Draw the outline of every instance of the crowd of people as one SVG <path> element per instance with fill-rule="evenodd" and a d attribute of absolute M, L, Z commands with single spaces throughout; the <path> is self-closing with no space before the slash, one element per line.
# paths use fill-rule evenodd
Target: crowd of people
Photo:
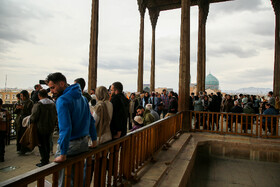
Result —
<path fill-rule="evenodd" d="M 59 134 L 54 162 L 63 162 L 69 157 L 79 154 L 106 142 L 117 139 L 124 136 L 129 132 L 134 131 L 152 123 L 162 118 L 174 115 L 178 112 L 178 94 L 172 91 L 168 92 L 164 89 L 162 93 L 154 92 L 132 93 L 128 96 L 123 91 L 123 85 L 119 82 L 115 82 L 108 88 L 101 86 L 91 90 L 89 93 L 84 90 L 86 84 L 84 78 L 76 78 L 73 84 L 69 85 L 66 78 L 62 73 L 57 72 L 48 75 L 44 82 L 49 88 L 44 90 L 40 84 L 34 85 L 34 90 L 29 97 L 28 90 L 22 90 L 17 96 L 18 101 L 14 106 L 14 113 L 17 114 L 15 120 L 17 144 L 16 148 L 19 155 L 24 155 L 32 150 L 38 145 L 41 158 L 41 162 L 36 164 L 39 168 L 49 163 L 50 156 L 53 152 L 53 133 L 56 128 Z M 241 94 L 232 96 L 227 94 L 223 97 L 219 91 L 217 94 L 202 92 L 195 96 L 194 92 L 190 96 L 190 103 L 189 110 L 197 111 L 222 112 L 257 114 L 261 113 L 270 115 L 279 114 L 280 104 L 279 97 L 274 97 L 272 92 L 268 92 L 268 99 L 262 98 L 258 96 Z M 10 119 L 10 115 L 8 111 L 2 108 L 2 101 L 0 98 L 0 117 L 1 153 L 0 161 L 4 163 L 5 143 L 5 138 L 8 127 L 7 123 Z M 59 176 L 59 184 L 63 186 L 64 180 L 64 171 L 62 170 Z M 195 115 L 196 128 L 199 128 L 199 115 Z"/>
<path fill-rule="evenodd" d="M 35 165 L 39 167 L 46 165 L 50 162 L 50 156 L 53 152 L 53 134 L 56 129 L 59 135 L 56 149 L 54 162 L 60 163 L 65 161 L 69 157 L 85 152 L 90 148 L 94 148 L 100 144 L 123 137 L 128 133 L 136 130 L 144 126 L 152 123 L 162 118 L 176 114 L 178 110 L 178 95 L 172 91 L 168 93 L 164 89 L 162 93 L 152 92 L 151 94 L 147 92 L 141 93 L 131 93 L 129 97 L 123 91 L 123 85 L 119 82 L 114 82 L 108 89 L 104 86 L 100 86 L 95 89 L 90 90 L 90 94 L 84 90 L 86 84 L 84 78 L 77 78 L 72 85 L 68 84 L 66 77 L 61 73 L 57 72 L 48 75 L 44 82 L 49 88 L 44 90 L 40 84 L 36 84 L 31 94 L 26 90 L 22 90 L 17 96 L 17 101 L 14 105 L 14 113 L 16 117 L 14 124 L 16 128 L 16 151 L 20 156 L 32 151 L 34 147 L 38 146 L 41 158 L 41 162 Z M 9 112 L 2 107 L 3 102 L 0 98 L 0 107 L 1 111 L 0 116 L 1 150 L 0 161 L 4 163 L 5 144 L 5 140 L 9 127 L 10 116 Z M 59 185 L 64 186 L 64 171 L 62 170 L 59 175 Z"/>
<path fill-rule="evenodd" d="M 241 94 L 237 95 L 233 95 L 225 94 L 224 96 L 219 92 L 216 94 L 212 93 L 208 95 L 206 92 L 200 92 L 196 97 L 194 93 L 191 93 L 190 100 L 190 104 L 189 109 L 194 111 L 215 112 L 237 113 L 254 114 L 275 115 L 279 114 L 280 108 L 280 102 L 278 96 L 274 97 L 273 92 L 271 91 L 267 93 L 267 97 L 262 97 L 254 95 L 245 95 Z M 198 129 L 202 126 L 202 115 L 197 114 L 195 117 L 195 128 Z M 237 122 L 236 117 L 231 118 L 229 116 L 228 127 L 231 132 L 231 122 Z M 212 118 L 217 119 L 217 115 L 210 115 L 210 123 L 212 122 Z M 219 117 L 217 123 L 215 119 L 214 121 L 219 129 Z M 271 128 L 272 127 L 268 126 L 268 131 L 271 132 Z M 266 119 L 264 116 L 263 120 L 264 124 Z M 243 130 L 246 131 L 245 127 L 243 127 Z M 211 130 L 211 126 L 209 128 L 208 130 Z M 268 118 L 270 124 L 270 118 Z M 240 123 L 241 119 L 238 120 Z"/>
<path fill-rule="evenodd" d="M 148 92 L 141 93 L 143 94 L 137 93 L 131 93 L 130 97 L 129 98 L 130 102 L 129 103 L 129 131 L 133 131 L 158 120 L 161 118 L 171 116 L 177 113 L 178 111 L 178 96 L 175 92 L 171 91 L 167 94 L 167 92 L 164 88 L 162 92 L 163 93 L 153 92 L 151 94 Z"/>

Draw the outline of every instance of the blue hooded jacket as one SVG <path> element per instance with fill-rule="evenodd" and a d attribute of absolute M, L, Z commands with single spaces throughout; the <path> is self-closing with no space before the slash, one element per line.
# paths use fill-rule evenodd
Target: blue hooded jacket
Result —
<path fill-rule="evenodd" d="M 273 107 L 271 106 L 270 108 L 266 109 L 263 113 L 263 115 L 278 115 L 278 111 Z M 270 126 L 271 122 L 271 117 L 267 117 L 267 122 Z M 274 117 L 273 118 L 273 124 L 276 124 L 276 119 L 278 118 Z M 263 117 L 263 124 L 265 124 L 266 117 Z"/>
<path fill-rule="evenodd" d="M 59 133 L 59 137 L 58 142 L 59 146 L 60 144 L 61 154 L 66 156 L 69 145 L 69 141 L 80 138 L 84 136 L 90 135 L 92 140 L 96 140 L 97 138 L 95 126 L 95 122 L 90 112 L 89 105 L 85 97 L 82 96 L 81 88 L 80 88 L 79 84 L 73 84 L 65 89 L 62 95 L 57 99 L 56 103 L 56 107 L 58 115 Z"/>

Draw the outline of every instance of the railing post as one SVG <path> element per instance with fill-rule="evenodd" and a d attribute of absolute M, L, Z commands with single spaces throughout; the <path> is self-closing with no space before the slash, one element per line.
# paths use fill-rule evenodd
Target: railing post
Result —
<path fill-rule="evenodd" d="M 100 179 L 100 170 L 99 172 L 100 168 L 100 153 L 96 153 L 98 154 L 95 154 L 95 158 L 94 163 L 95 161 L 94 166 L 94 186 L 99 186 L 100 182 L 99 183 Z"/>
<path fill-rule="evenodd" d="M 85 185 L 87 187 L 91 186 L 90 185 L 90 182 L 92 177 L 91 175 L 91 171 L 92 167 L 91 169 L 92 165 L 92 157 L 90 156 L 91 157 L 87 157 L 86 162 L 86 173 L 85 173 L 86 175 L 85 180 L 86 178 Z"/>
<path fill-rule="evenodd" d="M 59 172 L 54 172 L 52 178 L 52 187 L 57 187 L 58 185 L 58 180 Z"/>
<path fill-rule="evenodd" d="M 72 165 L 71 165 L 67 166 L 67 167 L 65 171 L 65 185 L 66 187 L 70 187 L 71 185 L 71 175 Z"/>
<path fill-rule="evenodd" d="M 44 187 L 44 183 L 45 179 L 44 177 L 37 180 L 37 187 Z"/>

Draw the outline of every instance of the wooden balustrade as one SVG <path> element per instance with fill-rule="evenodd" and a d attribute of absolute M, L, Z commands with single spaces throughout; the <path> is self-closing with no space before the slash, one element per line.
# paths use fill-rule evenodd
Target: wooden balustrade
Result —
<path fill-rule="evenodd" d="M 202 112 L 194 111 L 189 111 L 186 113 L 179 113 L 173 116 L 163 119 L 139 129 L 119 139 L 101 145 L 96 148 L 77 156 L 69 158 L 62 164 L 52 163 L 40 168 L 36 169 L 21 175 L 0 183 L 0 186 L 26 186 L 36 181 L 38 187 L 44 186 L 44 181 L 47 176 L 52 175 L 52 186 L 58 186 L 59 173 L 64 168 L 65 176 L 65 186 L 71 186 L 71 182 L 76 186 L 89 186 L 93 183 L 93 186 L 117 186 L 125 184 L 129 180 L 133 179 L 141 170 L 161 149 L 164 146 L 178 134 L 182 131 L 182 121 L 183 115 L 190 115 L 191 130 L 201 132 L 212 132 L 221 134 L 242 135 L 253 137 L 261 137 L 280 138 L 279 133 L 279 115 L 236 114 L 232 113 Z M 75 180 L 71 181 L 72 178 Z"/>
<path fill-rule="evenodd" d="M 86 187 L 92 184 L 99 187 L 108 186 L 118 186 L 126 183 L 126 181 L 132 179 L 144 166 L 164 145 L 181 131 L 182 127 L 182 119 L 183 113 L 177 113 L 179 114 L 163 119 L 139 129 L 117 140 L 103 144 L 85 153 L 69 158 L 64 162 L 59 164 L 55 163 L 52 163 L 0 183 L 0 186 L 26 186 L 36 181 L 38 187 L 44 186 L 44 181 L 47 176 L 52 175 L 52 184 L 54 187 L 58 186 L 59 172 L 63 171 L 65 174 L 65 186 L 71 186 L 72 181 L 74 186 L 83 186 L 84 182 Z"/>
<path fill-rule="evenodd" d="M 204 112 L 196 111 L 189 111 L 190 116 L 192 116 L 190 120 L 191 127 L 192 131 L 205 132 L 213 132 L 223 134 L 244 135 L 254 137 L 261 137 L 280 138 L 279 133 L 279 124 L 280 115 L 261 115 L 257 114 L 233 113 Z"/>

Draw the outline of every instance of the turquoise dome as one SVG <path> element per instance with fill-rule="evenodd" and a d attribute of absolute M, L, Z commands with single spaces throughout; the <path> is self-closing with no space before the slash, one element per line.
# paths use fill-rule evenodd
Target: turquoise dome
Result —
<path fill-rule="evenodd" d="M 219 88 L 219 81 L 215 76 L 214 77 L 211 73 L 207 75 L 205 82 L 205 89 L 209 89 L 209 88 L 214 90 L 218 90 Z"/>

